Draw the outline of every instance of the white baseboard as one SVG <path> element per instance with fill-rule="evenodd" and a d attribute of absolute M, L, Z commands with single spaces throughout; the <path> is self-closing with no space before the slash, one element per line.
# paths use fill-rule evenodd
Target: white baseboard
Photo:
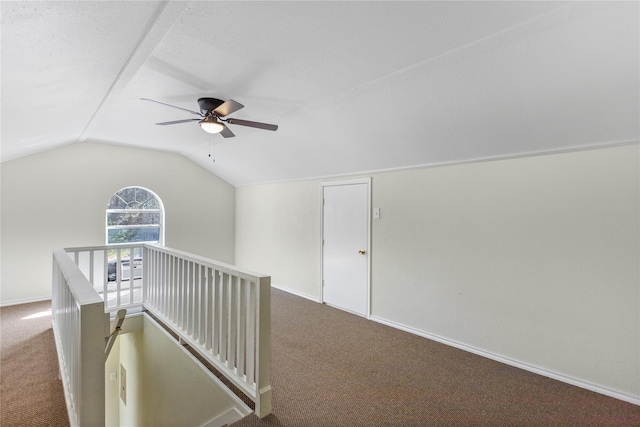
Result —
<path fill-rule="evenodd" d="M 308 299 L 315 302 L 320 302 L 319 298 L 288 288 L 275 283 L 270 284 L 272 287 L 286 292 L 303 298 Z"/>
<path fill-rule="evenodd" d="M 247 415 L 240 413 L 236 408 L 232 408 L 222 414 L 217 416 L 201 425 L 201 427 L 219 427 L 231 425 L 235 422 L 240 420 Z"/>
<path fill-rule="evenodd" d="M 30 298 L 17 300 L 13 300 L 0 302 L 0 307 L 11 306 L 15 305 L 26 304 L 35 302 L 39 302 L 48 300 L 52 300 L 50 294 L 49 296 L 45 296 L 34 298 Z"/>
<path fill-rule="evenodd" d="M 634 396 L 630 395 L 586 382 L 558 373 L 524 363 L 498 355 L 452 340 L 418 330 L 398 323 L 374 316 L 369 316 L 370 320 L 441 343 L 447 345 L 493 360 L 531 372 L 585 389 L 630 403 L 640 406 L 640 396 Z"/>

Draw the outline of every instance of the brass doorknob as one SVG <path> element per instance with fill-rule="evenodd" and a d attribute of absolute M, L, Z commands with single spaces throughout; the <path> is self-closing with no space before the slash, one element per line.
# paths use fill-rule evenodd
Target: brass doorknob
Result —
<path fill-rule="evenodd" d="M 358 253 L 362 255 L 366 254 L 366 251 L 364 250 L 359 250 Z"/>

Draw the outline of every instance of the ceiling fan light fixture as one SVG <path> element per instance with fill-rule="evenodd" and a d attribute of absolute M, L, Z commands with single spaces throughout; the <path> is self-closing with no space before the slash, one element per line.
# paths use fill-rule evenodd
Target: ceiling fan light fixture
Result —
<path fill-rule="evenodd" d="M 208 133 L 213 134 L 220 133 L 224 129 L 224 125 L 218 121 L 214 116 L 209 116 L 200 121 L 199 123 L 203 130 Z"/>

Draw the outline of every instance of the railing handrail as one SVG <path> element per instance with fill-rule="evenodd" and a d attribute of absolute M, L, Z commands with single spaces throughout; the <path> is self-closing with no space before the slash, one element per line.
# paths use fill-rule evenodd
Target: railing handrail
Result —
<path fill-rule="evenodd" d="M 246 269 L 209 258 L 193 254 L 172 248 L 155 244 L 147 244 L 142 245 L 163 253 L 173 255 L 177 255 L 186 260 L 197 263 L 210 268 L 214 268 L 222 272 L 250 280 L 264 278 L 269 276 Z"/>
<path fill-rule="evenodd" d="M 64 248 L 63 251 L 70 252 L 84 252 L 105 250 L 123 248 L 138 248 L 149 247 L 164 253 L 178 255 L 187 260 L 218 269 L 227 273 L 248 278 L 261 278 L 270 276 L 262 274 L 230 264 L 220 261 L 157 244 L 147 243 L 125 243 L 121 244 L 100 245 L 81 247 L 72 247 Z"/>
<path fill-rule="evenodd" d="M 136 243 L 64 248 L 65 262 L 71 263 L 82 277 L 86 290 L 104 304 L 103 308 L 109 311 L 139 307 L 152 313 L 219 370 L 229 380 L 256 403 L 256 414 L 261 418 L 271 413 L 270 358 L 271 349 L 270 328 L 270 276 L 201 256 L 156 244 L 140 242 Z M 120 262 L 126 259 L 128 249 L 130 259 L 141 257 L 142 265 L 131 263 L 126 265 Z M 115 263 L 111 250 L 115 250 Z M 83 272 L 92 278 L 87 280 Z"/>
<path fill-rule="evenodd" d="M 79 268 L 63 249 L 53 249 L 52 324 L 58 356 L 60 375 L 63 385 L 70 423 L 72 427 L 89 425 L 96 426 L 104 425 L 104 401 L 105 397 L 104 372 L 104 339 L 109 317 L 105 312 L 103 300 Z"/>
<path fill-rule="evenodd" d="M 69 288 L 73 295 L 76 302 L 80 305 L 85 305 L 95 303 L 104 303 L 103 299 L 93 287 L 87 278 L 68 255 L 66 249 L 57 248 L 53 250 L 53 255 L 61 269 L 61 272 L 65 277 L 69 284 Z"/>
<path fill-rule="evenodd" d="M 67 252 L 78 252 L 93 251 L 109 249 L 126 248 L 139 248 L 150 244 L 140 242 L 142 243 L 123 243 L 103 245 L 90 246 L 76 247 L 71 247 L 62 249 Z"/>

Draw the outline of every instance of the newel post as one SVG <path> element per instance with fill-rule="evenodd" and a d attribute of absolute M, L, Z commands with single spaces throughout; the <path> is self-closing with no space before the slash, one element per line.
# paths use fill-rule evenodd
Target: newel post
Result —
<path fill-rule="evenodd" d="M 258 358 L 256 377 L 256 391 L 255 412 L 258 417 L 262 418 L 268 415 L 272 412 L 272 392 L 270 382 L 271 342 L 271 277 L 260 277 L 258 285 L 258 292 L 257 317 L 259 320 L 259 327 L 257 340 Z"/>

